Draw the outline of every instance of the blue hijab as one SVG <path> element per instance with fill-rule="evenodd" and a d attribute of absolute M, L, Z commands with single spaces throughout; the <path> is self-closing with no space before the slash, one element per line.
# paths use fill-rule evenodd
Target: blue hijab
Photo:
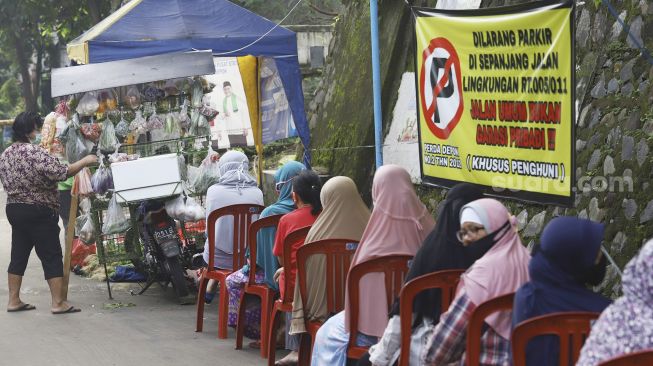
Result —
<path fill-rule="evenodd" d="M 260 216 L 261 218 L 269 216 L 288 213 L 294 210 L 295 206 L 291 196 L 292 190 L 292 183 L 291 179 L 298 175 L 301 171 L 306 169 L 303 164 L 295 161 L 291 161 L 284 164 L 275 174 L 275 183 L 285 182 L 279 188 L 279 195 L 278 199 L 275 203 L 264 209 Z M 278 286 L 273 277 L 275 273 L 279 268 L 279 264 L 272 252 L 273 250 L 276 232 L 276 228 L 264 228 L 259 231 L 257 235 L 257 256 L 256 260 L 257 266 L 263 270 L 265 275 L 265 283 L 271 288 L 278 289 Z"/>
<path fill-rule="evenodd" d="M 533 255 L 529 265 L 530 281 L 522 286 L 516 293 L 513 310 L 513 329 L 518 323 L 531 318 L 556 312 L 578 311 L 601 312 L 610 304 L 610 300 L 590 290 L 579 280 L 596 267 L 595 262 L 599 252 L 604 233 L 604 225 L 589 220 L 572 217 L 557 217 L 548 224 L 541 235 L 539 250 Z M 527 366 L 559 365 L 559 345 L 558 338 L 553 336 L 540 336 L 529 342 L 527 349 Z"/>

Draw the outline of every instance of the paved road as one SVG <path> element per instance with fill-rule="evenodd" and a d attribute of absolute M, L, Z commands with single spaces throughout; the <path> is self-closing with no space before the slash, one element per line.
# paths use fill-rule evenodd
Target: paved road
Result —
<path fill-rule="evenodd" d="M 129 366 L 134 365 L 264 365 L 264 360 L 259 357 L 258 351 L 250 349 L 235 351 L 234 333 L 226 340 L 217 340 L 217 306 L 213 304 L 207 308 L 204 333 L 194 333 L 195 307 L 177 305 L 171 288 L 166 292 L 155 286 L 144 295 L 137 297 L 130 295 L 126 286 L 115 287 L 113 302 L 108 298 L 105 284 L 72 275 L 69 293 L 71 303 L 82 309 L 82 313 L 56 316 L 49 313 L 50 296 L 39 261 L 33 251 L 24 280 L 21 298 L 25 301 L 37 306 L 37 310 L 20 313 L 8 313 L 4 311 L 7 301 L 7 279 L 6 270 L 9 260 L 11 230 L 4 210 L 6 199 L 5 192 L 0 189 L 0 365 L 26 366 L 39 365 L 92 365 L 96 366 L 113 365 Z M 105 305 L 117 302 L 132 303 L 137 306 L 114 309 L 107 309 Z"/>

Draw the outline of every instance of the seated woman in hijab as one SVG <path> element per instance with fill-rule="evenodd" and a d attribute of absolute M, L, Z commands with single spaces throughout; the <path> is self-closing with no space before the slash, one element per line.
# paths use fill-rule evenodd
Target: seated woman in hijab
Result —
<path fill-rule="evenodd" d="M 301 171 L 305 170 L 305 166 L 301 163 L 294 161 L 289 161 L 276 171 L 275 178 L 275 190 L 279 196 L 277 201 L 263 210 L 259 218 L 288 213 L 296 208 L 291 197 L 292 189 L 292 181 Z M 277 291 L 277 285 L 273 278 L 275 273 L 279 266 L 276 259 L 272 253 L 276 231 L 274 227 L 262 228 L 257 234 L 256 267 L 256 283 L 264 284 Z M 228 324 L 231 328 L 236 326 L 241 293 L 244 286 L 248 281 L 250 267 L 246 266 L 228 276 L 226 282 L 229 295 L 229 303 Z M 260 340 L 260 326 L 261 314 L 260 301 L 248 301 L 244 319 L 244 335 L 251 339 Z M 259 342 L 251 343 L 252 347 L 260 346 Z"/>
<path fill-rule="evenodd" d="M 581 352 L 577 366 L 595 366 L 601 362 L 630 353 L 646 350 L 653 349 L 653 240 L 649 240 L 643 247 L 638 255 L 633 258 L 626 266 L 622 278 L 623 295 L 609 305 L 594 324 Z"/>
<path fill-rule="evenodd" d="M 280 221 L 274 243 L 273 253 L 277 258 L 282 267 L 278 269 L 274 277 L 279 281 L 280 298 L 284 298 L 286 288 L 293 292 L 297 270 L 296 261 L 296 252 L 303 243 L 304 239 L 298 240 L 292 244 L 292 251 L 290 255 L 290 263 L 284 263 L 284 244 L 287 236 L 294 231 L 313 225 L 322 209 L 322 205 L 320 199 L 321 183 L 318 175 L 314 171 L 304 170 L 292 181 L 292 198 L 297 209 L 283 216 Z M 296 364 L 298 360 L 299 342 L 299 336 L 289 334 L 291 318 L 291 313 L 286 313 L 285 348 L 291 351 L 288 355 L 275 363 L 280 366 Z M 290 276 L 285 279 L 284 267 L 288 268 Z"/>
<path fill-rule="evenodd" d="M 351 267 L 381 257 L 391 255 L 404 255 L 415 256 L 425 238 L 435 225 L 434 220 L 415 192 L 408 172 L 398 165 L 385 165 L 378 169 L 375 175 L 372 188 L 373 208 L 372 215 L 352 260 Z M 382 336 L 388 321 L 388 309 L 385 301 L 379 301 L 379 290 L 385 289 L 385 276 L 381 273 L 374 273 L 363 276 L 360 283 L 358 328 L 360 332 L 357 341 L 362 346 L 372 345 Z M 349 338 L 349 320 L 351 305 L 346 291 L 345 310 L 330 318 L 318 331 L 313 349 L 311 365 L 345 366 L 347 350 Z"/>
<path fill-rule="evenodd" d="M 455 186 L 448 192 L 445 200 L 440 207 L 435 228 L 428 236 L 414 258 L 404 283 L 406 283 L 420 276 L 443 270 L 458 269 L 467 269 L 488 250 L 490 246 L 475 245 L 471 246 L 463 246 L 457 238 L 457 234 L 460 229 L 460 210 L 465 204 L 483 197 L 483 191 L 475 185 L 464 183 Z M 431 332 L 439 320 L 441 312 L 441 292 L 438 288 L 421 292 L 416 297 L 413 303 L 413 322 L 414 326 L 412 330 L 410 365 L 418 365 L 420 358 L 424 337 Z M 372 364 L 376 366 L 393 366 L 400 356 L 400 331 L 399 302 L 397 298 L 390 313 L 390 319 L 379 342 L 370 348 L 369 352 L 358 361 L 358 366 L 367 366 Z"/>
<path fill-rule="evenodd" d="M 595 286 L 601 283 L 606 273 L 606 259 L 600 251 L 604 228 L 603 224 L 573 217 L 559 217 L 554 219 L 545 227 L 529 265 L 530 281 L 521 287 L 516 293 L 513 310 L 513 328 L 521 322 L 531 318 L 556 312 L 582 311 L 601 312 L 609 305 L 610 300 L 587 289 L 586 285 Z M 528 366 L 536 366 L 559 365 L 559 342 L 556 336 L 540 336 L 529 342 L 526 353 Z"/>
<path fill-rule="evenodd" d="M 422 363 L 428 365 L 444 365 L 452 363 L 460 363 L 464 358 L 467 325 L 472 312 L 479 304 L 502 295 L 514 292 L 528 280 L 528 263 L 530 256 L 522 244 L 516 229 L 516 220 L 501 203 L 493 199 L 484 198 L 465 205 L 461 211 L 461 229 L 457 236 L 465 246 L 484 245 L 491 245 L 491 249 L 479 259 L 462 275 L 457 294 L 448 311 L 444 313 L 431 335 L 427 337 L 426 346 L 422 352 Z M 509 339 L 511 328 L 512 312 L 501 312 L 487 318 L 485 322 L 488 326 L 481 339 L 480 365 L 510 365 Z"/>
<path fill-rule="evenodd" d="M 262 191 L 257 186 L 256 179 L 249 174 L 249 160 L 244 153 L 237 151 L 229 151 L 220 158 L 218 163 L 220 174 L 219 182 L 208 188 L 206 199 L 207 222 L 211 212 L 227 206 L 239 204 L 251 204 L 260 205 L 264 204 Z M 234 220 L 232 216 L 225 216 L 218 219 L 213 229 L 207 226 L 207 230 L 215 230 L 215 242 L 214 267 L 222 269 L 233 269 L 233 242 L 234 234 L 233 230 Z M 214 296 L 217 285 L 217 281 L 209 280 L 205 302 L 211 302 Z M 203 258 L 205 263 L 209 264 L 209 249 L 208 238 L 204 249 Z"/>
<path fill-rule="evenodd" d="M 370 212 L 364 203 L 352 179 L 342 176 L 332 178 L 325 183 L 321 191 L 320 197 L 323 208 L 322 212 L 312 226 L 305 241 L 305 245 L 317 241 L 327 239 L 348 239 L 359 243 L 370 217 Z M 308 303 L 303 304 L 299 291 L 299 272 L 295 281 L 292 318 L 290 329 L 290 334 L 300 334 L 306 332 L 305 319 L 312 321 L 325 321 L 328 316 L 327 312 L 326 283 L 326 258 L 322 256 L 311 256 L 306 262 L 306 267 L 311 269 L 306 275 L 307 293 Z"/>

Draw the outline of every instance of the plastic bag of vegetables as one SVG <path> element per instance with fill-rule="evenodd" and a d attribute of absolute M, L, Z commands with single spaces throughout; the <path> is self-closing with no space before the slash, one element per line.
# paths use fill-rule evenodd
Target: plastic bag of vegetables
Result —
<path fill-rule="evenodd" d="M 94 193 L 102 195 L 114 188 L 113 183 L 112 173 L 110 168 L 105 166 L 102 158 L 100 158 L 100 166 L 96 171 L 91 178 L 91 183 Z"/>
<path fill-rule="evenodd" d="M 80 160 L 84 157 L 89 154 L 90 151 L 85 143 L 83 138 L 81 134 L 78 129 L 78 126 L 73 123 L 68 129 L 66 136 L 66 157 L 69 163 L 74 163 Z"/>
<path fill-rule="evenodd" d="M 89 198 L 83 198 L 80 203 L 80 208 L 81 214 L 76 218 L 75 225 L 75 235 L 79 237 L 82 242 L 87 245 L 92 245 L 95 241 L 95 236 L 96 232 L 94 223 L 91 214 L 91 202 Z"/>
<path fill-rule="evenodd" d="M 93 188 L 91 181 L 91 174 L 89 168 L 85 167 L 80 172 L 75 175 L 73 186 L 71 192 L 72 195 L 77 195 L 84 196 L 89 195 L 94 193 Z"/>
<path fill-rule="evenodd" d="M 91 116 L 97 111 L 99 107 L 99 103 L 98 98 L 96 92 L 87 92 L 81 99 L 78 104 L 76 110 L 79 115 L 84 116 Z"/>
<path fill-rule="evenodd" d="M 165 203 L 166 211 L 170 217 L 181 221 L 190 222 L 198 221 L 204 219 L 205 219 L 206 211 L 193 197 L 187 197 L 183 194 Z"/>
<path fill-rule="evenodd" d="M 129 132 L 130 131 L 130 127 L 129 123 L 125 120 L 123 115 L 121 113 L 121 118 L 117 125 L 115 127 L 115 134 L 121 138 L 125 138 Z"/>
<path fill-rule="evenodd" d="M 193 81 L 191 95 L 191 106 L 195 108 L 201 108 L 203 105 L 202 101 L 204 96 L 203 87 L 201 82 L 198 78 Z"/>
<path fill-rule="evenodd" d="M 140 111 L 137 111 L 134 119 L 130 124 L 130 130 L 134 132 L 137 135 L 145 134 L 147 131 L 147 122 Z"/>
<path fill-rule="evenodd" d="M 105 119 L 102 125 L 102 130 L 98 146 L 101 151 L 106 152 L 113 152 L 119 143 L 119 142 L 116 136 L 116 132 L 113 123 L 109 119 Z"/>
<path fill-rule="evenodd" d="M 123 98 L 123 102 L 130 108 L 133 110 L 138 108 L 141 104 L 141 95 L 137 87 L 135 86 L 130 86 L 125 95 Z"/>
<path fill-rule="evenodd" d="M 108 206 L 106 217 L 106 219 L 102 227 L 102 233 L 106 235 L 112 234 L 123 233 L 130 228 L 131 224 L 117 200 L 115 193 L 111 199 Z"/>

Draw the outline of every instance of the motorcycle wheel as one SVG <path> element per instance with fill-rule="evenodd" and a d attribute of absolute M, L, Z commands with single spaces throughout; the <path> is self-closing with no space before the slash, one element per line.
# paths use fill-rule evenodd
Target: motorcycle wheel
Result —
<path fill-rule="evenodd" d="M 165 266 L 167 270 L 173 285 L 174 289 L 176 293 L 179 298 L 185 297 L 189 295 L 189 292 L 184 274 L 184 271 L 179 261 L 179 256 L 174 256 L 176 257 L 166 258 L 165 262 Z"/>

